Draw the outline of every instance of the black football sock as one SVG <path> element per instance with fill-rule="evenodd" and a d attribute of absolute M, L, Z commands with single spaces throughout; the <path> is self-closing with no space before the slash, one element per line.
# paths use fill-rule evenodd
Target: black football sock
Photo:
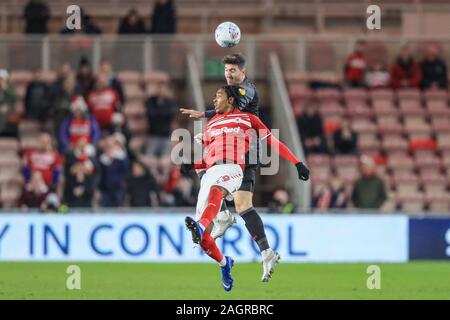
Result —
<path fill-rule="evenodd" d="M 265 250 L 270 248 L 265 232 L 263 222 L 261 218 L 254 208 L 252 207 L 242 212 L 241 216 L 245 222 L 245 225 L 252 238 L 257 244 L 261 252 Z"/>

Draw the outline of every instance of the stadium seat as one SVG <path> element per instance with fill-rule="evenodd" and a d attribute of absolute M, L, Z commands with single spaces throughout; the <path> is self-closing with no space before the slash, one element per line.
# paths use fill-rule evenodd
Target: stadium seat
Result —
<path fill-rule="evenodd" d="M 24 85 L 30 81 L 31 81 L 32 77 L 32 72 L 27 70 L 14 70 L 12 71 L 11 72 L 10 80 L 15 86 L 20 85 Z"/>
<path fill-rule="evenodd" d="M 387 155 L 387 166 L 391 169 L 401 169 L 406 170 L 414 168 L 414 163 L 412 158 L 406 153 L 396 151 Z"/>
<path fill-rule="evenodd" d="M 447 101 L 448 99 L 448 95 L 446 90 L 425 90 L 423 93 L 423 97 L 424 97 L 426 101 L 436 100 Z"/>
<path fill-rule="evenodd" d="M 446 133 L 450 132 L 450 118 L 446 116 L 433 116 L 435 117 L 431 118 L 431 122 L 432 130 L 437 133 Z"/>
<path fill-rule="evenodd" d="M 396 97 L 399 102 L 403 100 L 413 100 L 420 101 L 421 99 L 421 93 L 419 89 L 411 88 L 407 89 L 400 89 L 396 91 Z"/>
<path fill-rule="evenodd" d="M 378 151 L 380 148 L 380 142 L 375 133 L 362 133 L 358 135 L 358 150 L 359 150 L 363 153 Z"/>
<path fill-rule="evenodd" d="M 379 115 L 376 119 L 378 130 L 380 134 L 401 134 L 405 131 L 404 130 L 402 123 L 400 122 L 396 116 L 392 116 L 388 115 L 387 116 L 383 116 Z"/>
<path fill-rule="evenodd" d="M 438 116 L 449 117 L 450 115 L 450 109 L 446 101 L 438 100 L 428 100 L 426 104 L 427 106 L 426 111 L 427 109 L 427 114 L 431 117 Z"/>
<path fill-rule="evenodd" d="M 139 85 L 141 82 L 143 78 L 141 73 L 136 71 L 127 70 L 125 71 L 119 71 L 117 74 L 118 79 L 124 84 L 132 84 Z"/>
<path fill-rule="evenodd" d="M 384 134 L 381 139 L 382 143 L 381 142 L 382 147 L 385 152 L 396 151 L 407 151 L 408 147 L 408 143 L 406 139 L 401 135 L 397 134 Z"/>
<path fill-rule="evenodd" d="M 443 151 L 448 150 L 450 150 L 450 133 L 441 133 L 437 135 L 437 138 L 438 148 Z"/>
<path fill-rule="evenodd" d="M 367 133 L 371 133 L 373 134 L 377 132 L 377 128 L 374 122 L 366 118 L 357 118 L 352 121 L 352 128 L 359 134 Z"/>
<path fill-rule="evenodd" d="M 401 100 L 399 103 L 399 108 L 402 115 L 407 116 L 424 116 L 425 114 L 425 109 L 420 105 L 420 101 L 418 100 Z"/>
<path fill-rule="evenodd" d="M 153 71 L 145 73 L 143 79 L 146 84 L 151 83 L 159 83 L 168 84 L 170 79 L 168 74 L 164 72 L 158 71 Z"/>
<path fill-rule="evenodd" d="M 430 125 L 426 122 L 424 118 L 419 116 L 405 116 L 404 118 L 404 122 L 405 132 L 409 134 L 424 134 L 428 135 L 431 133 L 431 129 Z"/>
<path fill-rule="evenodd" d="M 415 154 L 415 163 L 417 168 L 440 168 L 441 166 L 441 160 L 436 155 L 432 154 L 427 154 L 429 155 L 423 154 Z"/>

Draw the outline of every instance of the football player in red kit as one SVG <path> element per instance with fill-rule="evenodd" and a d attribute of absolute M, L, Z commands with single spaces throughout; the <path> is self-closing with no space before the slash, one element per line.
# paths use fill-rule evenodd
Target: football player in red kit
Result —
<path fill-rule="evenodd" d="M 233 284 L 231 269 L 234 262 L 230 257 L 224 257 L 211 236 L 212 222 L 219 212 L 224 199 L 233 200 L 233 193 L 240 189 L 243 178 L 243 171 L 245 167 L 245 156 L 248 152 L 255 131 L 261 141 L 266 141 L 280 156 L 296 165 L 300 179 L 304 180 L 310 172 L 284 144 L 272 135 L 270 131 L 257 116 L 241 111 L 235 106 L 239 92 L 239 87 L 233 86 L 224 86 L 217 91 L 214 101 L 214 107 L 217 114 L 208 121 L 203 135 L 204 151 L 201 163 L 189 164 L 184 164 L 184 172 L 191 168 L 207 170 L 201 181 L 196 210 L 196 219 L 186 216 L 186 226 L 191 231 L 193 242 L 199 244 L 205 252 L 221 265 L 222 275 L 222 283 L 224 290 L 231 291 Z"/>

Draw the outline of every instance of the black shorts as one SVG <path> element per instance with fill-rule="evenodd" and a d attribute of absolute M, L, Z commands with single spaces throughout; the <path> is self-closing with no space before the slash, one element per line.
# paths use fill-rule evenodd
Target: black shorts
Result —
<path fill-rule="evenodd" d="M 256 176 L 257 167 L 255 166 L 249 166 L 251 167 L 246 167 L 243 173 L 243 180 L 240 189 L 237 191 L 246 191 L 254 193 Z"/>

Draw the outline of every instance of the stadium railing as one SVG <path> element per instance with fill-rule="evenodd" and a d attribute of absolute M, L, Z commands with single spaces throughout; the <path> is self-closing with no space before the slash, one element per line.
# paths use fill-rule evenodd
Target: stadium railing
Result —
<path fill-rule="evenodd" d="M 225 53 L 240 52 L 247 56 L 249 77 L 263 79 L 267 77 L 269 62 L 269 54 L 272 50 L 278 54 L 283 71 L 314 73 L 329 72 L 341 75 L 345 58 L 353 49 L 354 43 L 359 39 L 365 39 L 369 45 L 368 53 L 388 64 L 392 63 L 403 44 L 409 43 L 418 59 L 422 57 L 424 46 L 428 41 L 438 42 L 442 49 L 444 59 L 450 64 L 450 36 L 442 36 L 430 38 L 420 36 L 412 37 L 354 35 L 350 36 L 316 35 L 245 35 L 238 46 L 226 50 L 218 47 L 211 35 L 188 35 L 178 34 L 170 36 L 128 36 L 106 35 L 99 36 L 73 35 L 57 35 L 35 36 L 19 34 L 7 34 L 0 38 L 0 67 L 12 70 L 29 70 L 35 68 L 41 68 L 45 70 L 55 70 L 61 63 L 66 62 L 77 65 L 81 56 L 87 57 L 93 64 L 95 71 L 102 58 L 110 59 L 116 71 L 129 70 L 144 72 L 152 70 L 161 70 L 169 73 L 172 78 L 185 78 L 188 52 L 194 54 L 199 65 L 201 80 L 206 76 L 206 65 L 211 61 L 219 61 Z"/>

